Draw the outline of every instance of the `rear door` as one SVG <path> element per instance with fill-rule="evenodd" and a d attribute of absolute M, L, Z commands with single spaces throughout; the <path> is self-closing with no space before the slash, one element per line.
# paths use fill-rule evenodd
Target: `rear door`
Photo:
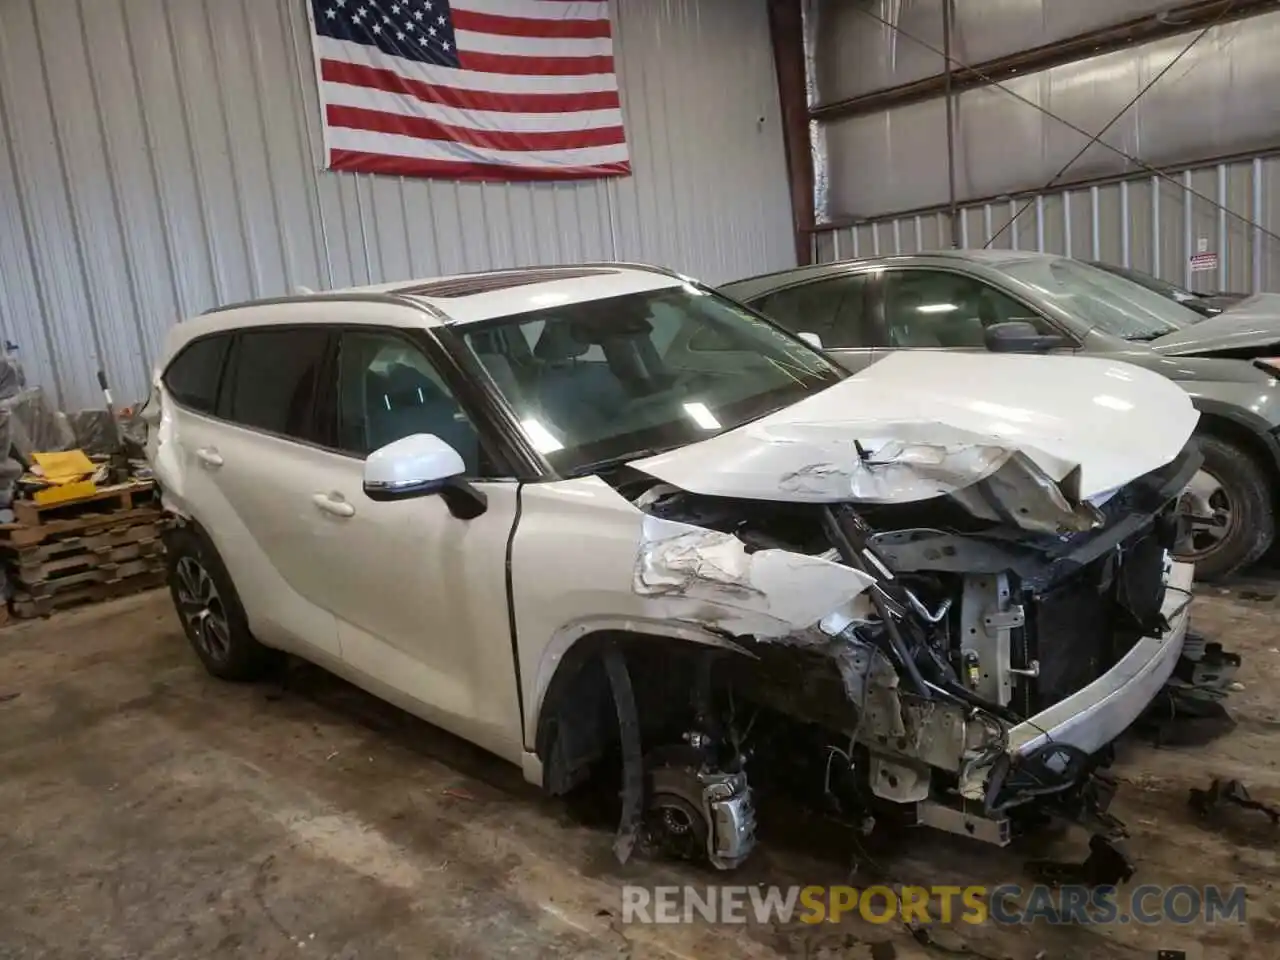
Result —
<path fill-rule="evenodd" d="M 779 289 L 755 298 L 750 305 L 793 333 L 815 335 L 821 340 L 822 349 L 843 366 L 855 373 L 877 360 L 875 342 L 869 322 L 869 305 L 870 272 L 852 272 Z"/>
<path fill-rule="evenodd" d="M 326 452 L 328 426 L 316 418 L 316 403 L 322 384 L 333 368 L 337 334 L 319 324 L 259 325 L 237 331 L 228 350 L 216 409 L 193 430 L 190 423 L 183 439 L 193 461 L 188 475 L 199 478 L 205 490 L 191 499 L 197 516 L 225 561 L 245 608 L 252 629 L 264 642 L 310 656 L 340 656 L 336 622 L 318 596 L 312 549 L 317 527 L 311 510 L 303 509 L 317 473 L 332 454 Z"/>

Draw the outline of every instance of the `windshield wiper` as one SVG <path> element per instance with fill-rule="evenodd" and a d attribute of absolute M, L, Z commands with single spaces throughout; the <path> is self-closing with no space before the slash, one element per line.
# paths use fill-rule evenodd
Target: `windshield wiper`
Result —
<path fill-rule="evenodd" d="M 656 455 L 670 448 L 643 448 L 581 465 L 568 472 L 566 477 L 575 477 L 599 473 L 625 464 L 633 460 Z"/>

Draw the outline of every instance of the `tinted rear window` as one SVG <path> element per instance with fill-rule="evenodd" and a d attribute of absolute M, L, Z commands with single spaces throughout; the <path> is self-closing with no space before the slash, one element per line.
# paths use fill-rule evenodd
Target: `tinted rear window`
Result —
<path fill-rule="evenodd" d="M 225 334 L 198 339 L 185 347 L 169 365 L 162 379 L 170 396 L 183 405 L 200 412 L 212 413 L 216 405 L 219 380 L 231 338 Z"/>
<path fill-rule="evenodd" d="M 256 329 L 238 334 L 228 371 L 228 381 L 218 413 L 242 425 L 308 441 L 315 440 L 314 413 L 330 334 L 322 328 Z"/>

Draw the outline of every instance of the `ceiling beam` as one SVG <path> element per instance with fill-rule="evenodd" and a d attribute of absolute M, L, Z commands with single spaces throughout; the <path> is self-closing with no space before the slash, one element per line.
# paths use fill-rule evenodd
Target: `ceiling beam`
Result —
<path fill-rule="evenodd" d="M 1280 0 L 1194 0 L 1170 8 L 1165 11 L 1090 31 L 1034 48 L 971 65 L 952 62 L 951 91 L 953 95 L 1016 77 L 1203 28 L 1217 21 L 1223 23 L 1239 20 L 1280 9 Z M 860 116 L 945 96 L 947 89 L 946 72 L 915 81 L 816 106 L 808 113 L 811 119 L 826 121 Z"/>

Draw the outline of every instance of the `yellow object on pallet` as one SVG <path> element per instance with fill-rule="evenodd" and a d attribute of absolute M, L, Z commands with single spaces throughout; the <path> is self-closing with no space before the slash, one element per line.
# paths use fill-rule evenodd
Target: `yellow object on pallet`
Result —
<path fill-rule="evenodd" d="M 69 481 L 54 481 L 53 485 L 36 491 L 32 496 L 34 503 L 41 505 L 46 505 L 75 500 L 94 495 L 97 491 L 97 486 L 93 480 L 71 480 Z"/>
<path fill-rule="evenodd" d="M 75 482 L 92 475 L 96 468 L 92 461 L 81 450 L 77 449 L 69 451 L 32 453 L 32 459 L 37 465 L 44 480 L 51 484 L 66 484 Z"/>

